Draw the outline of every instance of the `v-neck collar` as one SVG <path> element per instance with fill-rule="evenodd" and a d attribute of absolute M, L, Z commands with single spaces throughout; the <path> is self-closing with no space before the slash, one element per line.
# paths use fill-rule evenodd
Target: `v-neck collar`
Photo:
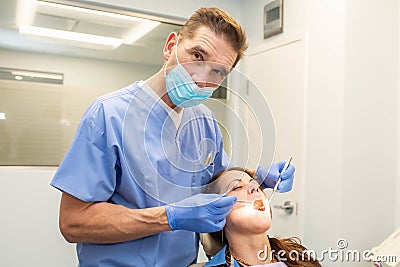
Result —
<path fill-rule="evenodd" d="M 137 88 L 138 86 L 138 90 L 135 95 L 149 108 L 149 113 L 148 117 L 152 112 L 157 117 L 170 134 L 174 137 L 176 141 L 179 141 L 179 136 L 181 132 L 182 128 L 186 123 L 192 116 L 193 112 L 192 108 L 187 108 L 183 109 L 182 119 L 180 124 L 177 129 L 168 113 L 165 109 L 159 102 L 160 101 L 155 99 L 136 83 Z"/>

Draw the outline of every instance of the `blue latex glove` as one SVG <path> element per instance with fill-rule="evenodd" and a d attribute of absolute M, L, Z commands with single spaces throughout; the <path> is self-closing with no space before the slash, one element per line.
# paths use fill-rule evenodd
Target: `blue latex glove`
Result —
<path fill-rule="evenodd" d="M 220 230 L 224 227 L 226 217 L 232 208 L 237 199 L 235 196 L 231 196 L 214 194 L 199 194 L 185 199 L 179 202 L 172 204 L 166 206 L 166 212 L 168 219 L 168 223 L 172 230 L 186 230 L 199 233 L 215 232 Z"/>
<path fill-rule="evenodd" d="M 259 180 L 262 181 L 263 186 L 267 188 L 273 188 L 275 185 L 279 177 L 279 175 L 283 169 L 286 161 L 281 161 L 271 165 L 271 167 L 267 166 L 260 166 L 257 168 L 256 175 Z M 282 179 L 279 185 L 278 184 L 277 192 L 287 192 L 292 189 L 295 169 L 294 165 L 289 165 L 286 171 L 282 173 L 281 179 Z"/>

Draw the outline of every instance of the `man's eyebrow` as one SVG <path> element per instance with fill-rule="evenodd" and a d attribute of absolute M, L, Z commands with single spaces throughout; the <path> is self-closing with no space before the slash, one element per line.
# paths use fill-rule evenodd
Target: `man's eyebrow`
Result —
<path fill-rule="evenodd" d="M 202 47 L 198 45 L 195 46 L 191 48 L 190 47 L 190 51 L 195 52 L 200 52 L 205 55 L 208 56 L 208 52 Z"/>

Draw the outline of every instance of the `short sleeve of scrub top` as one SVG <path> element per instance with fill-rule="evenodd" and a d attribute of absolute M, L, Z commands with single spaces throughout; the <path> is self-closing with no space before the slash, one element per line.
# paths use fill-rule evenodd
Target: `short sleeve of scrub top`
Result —
<path fill-rule="evenodd" d="M 109 199 L 113 193 L 116 181 L 115 177 L 117 157 L 108 144 L 108 138 L 105 132 L 105 122 L 102 103 L 97 100 L 88 108 L 79 125 L 74 139 L 69 149 L 57 171 L 55 176 L 52 181 L 51 185 L 86 202 L 105 201 Z"/>

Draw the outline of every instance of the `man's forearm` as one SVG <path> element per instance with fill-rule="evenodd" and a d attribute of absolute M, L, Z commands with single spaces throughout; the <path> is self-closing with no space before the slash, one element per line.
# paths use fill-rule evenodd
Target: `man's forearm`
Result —
<path fill-rule="evenodd" d="M 77 242 L 86 243 L 97 243 L 101 244 L 114 243 L 128 241 L 170 230 L 167 217 L 165 211 L 165 207 L 158 207 L 143 209 L 130 209 L 123 206 L 104 202 L 86 203 L 68 194 L 63 193 L 60 210 L 60 228 L 63 235 L 68 242 L 77 243 Z"/>

